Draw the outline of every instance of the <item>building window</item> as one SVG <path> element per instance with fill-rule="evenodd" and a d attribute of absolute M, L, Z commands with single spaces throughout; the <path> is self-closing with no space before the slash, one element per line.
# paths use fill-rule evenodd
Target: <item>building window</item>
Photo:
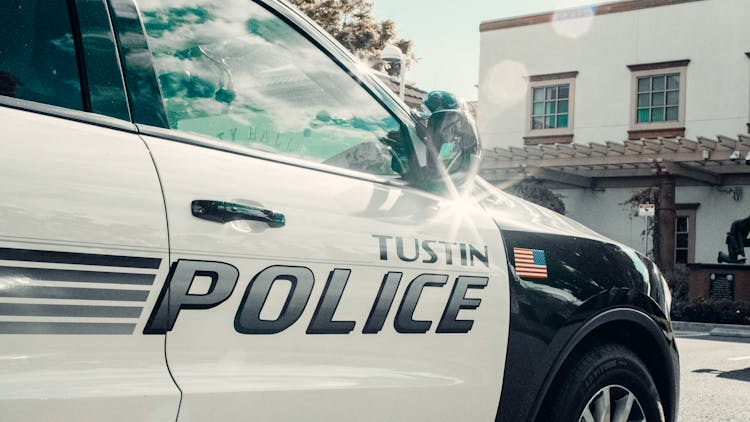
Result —
<path fill-rule="evenodd" d="M 678 216 L 676 219 L 676 227 L 675 258 L 675 262 L 685 264 L 688 262 L 689 248 L 689 241 L 690 233 L 689 228 L 690 216 Z"/>
<path fill-rule="evenodd" d="M 636 123 L 669 122 L 675 122 L 679 120 L 679 84 L 680 76 L 679 73 L 639 77 L 637 83 L 637 108 Z"/>
<path fill-rule="evenodd" d="M 577 72 L 567 72 L 563 73 L 529 76 L 529 93 L 525 143 L 528 144 L 572 142 L 573 128 L 573 114 L 575 79 Z"/>
<path fill-rule="evenodd" d="M 538 87 L 533 88 L 532 121 L 531 119 L 532 130 L 543 129 L 567 128 L 569 119 L 569 102 L 570 84 L 555 85 Z"/>
<path fill-rule="evenodd" d="M 685 91 L 686 71 L 689 60 L 627 66 L 632 72 L 632 100 L 629 139 L 685 136 Z"/>
<path fill-rule="evenodd" d="M 676 204 L 675 235 L 675 263 L 683 264 L 695 262 L 696 220 L 697 209 L 700 204 Z"/>

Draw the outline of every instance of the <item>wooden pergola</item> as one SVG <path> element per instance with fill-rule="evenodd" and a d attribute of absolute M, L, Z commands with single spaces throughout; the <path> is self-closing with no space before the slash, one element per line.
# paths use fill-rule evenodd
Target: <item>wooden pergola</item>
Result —
<path fill-rule="evenodd" d="M 658 184 L 660 208 L 657 212 L 657 220 L 662 234 L 658 252 L 658 258 L 663 268 L 669 269 L 674 265 L 671 257 L 674 251 L 675 215 L 675 186 L 679 184 L 694 184 L 714 186 L 720 189 L 726 184 L 750 184 L 750 148 L 750 136 L 742 134 L 734 138 L 720 135 L 713 139 L 702 137 L 691 139 L 681 137 L 633 140 L 629 140 L 619 143 L 613 142 L 581 144 L 556 144 L 487 149 L 484 152 L 480 173 L 488 182 L 503 186 L 509 186 L 525 179 L 535 179 L 547 182 L 555 186 L 602 190 L 613 183 L 627 181 L 632 185 L 652 186 Z"/>

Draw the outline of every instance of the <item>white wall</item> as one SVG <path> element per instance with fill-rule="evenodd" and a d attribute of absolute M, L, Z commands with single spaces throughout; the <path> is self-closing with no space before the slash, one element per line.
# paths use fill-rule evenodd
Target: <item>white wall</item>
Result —
<path fill-rule="evenodd" d="M 633 210 L 628 206 L 621 204 L 643 189 L 639 188 L 626 189 L 622 188 L 614 189 L 609 188 L 603 191 L 597 191 L 578 189 L 555 190 L 555 192 L 563 195 L 567 216 L 610 238 L 627 245 L 645 254 L 646 250 L 646 244 L 642 234 L 645 229 L 645 220 L 641 217 L 632 217 Z"/>
<path fill-rule="evenodd" d="M 481 32 L 480 73 L 478 123 L 484 147 L 522 146 L 527 116 L 527 88 L 524 76 L 572 71 L 577 71 L 574 113 L 574 142 L 624 141 L 630 128 L 631 72 L 627 65 L 691 59 L 687 69 L 685 120 L 687 137 L 726 135 L 732 136 L 747 132 L 746 124 L 750 121 L 750 60 L 744 53 L 750 51 L 750 0 L 706 0 L 550 23 Z"/>
<path fill-rule="evenodd" d="M 627 206 L 620 205 L 643 188 L 608 188 L 602 192 L 579 189 L 563 189 L 554 191 L 565 196 L 564 200 L 567 210 L 566 215 L 604 235 L 634 248 L 642 253 L 646 253 L 646 242 L 642 234 L 645 228 L 645 221 L 643 217 L 632 217 L 632 210 Z M 700 203 L 696 213 L 695 254 L 695 262 L 708 263 L 715 263 L 717 251 L 726 250 L 725 235 L 734 220 L 747 217 L 750 213 L 750 192 L 746 187 L 741 201 L 734 201 L 731 194 L 720 192 L 714 187 L 689 186 L 676 188 L 676 204 Z"/>

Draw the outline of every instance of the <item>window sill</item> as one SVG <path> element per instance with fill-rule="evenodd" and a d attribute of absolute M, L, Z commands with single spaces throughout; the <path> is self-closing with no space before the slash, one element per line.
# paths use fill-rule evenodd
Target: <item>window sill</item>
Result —
<path fill-rule="evenodd" d="M 572 143 L 573 139 L 573 134 L 572 133 L 568 134 L 530 134 L 523 137 L 524 141 L 524 145 L 533 145 L 563 143 Z"/>
<path fill-rule="evenodd" d="M 628 140 L 650 139 L 659 138 L 659 137 L 666 138 L 683 137 L 685 134 L 685 127 L 676 127 L 672 128 L 642 128 L 632 129 L 628 131 Z"/>

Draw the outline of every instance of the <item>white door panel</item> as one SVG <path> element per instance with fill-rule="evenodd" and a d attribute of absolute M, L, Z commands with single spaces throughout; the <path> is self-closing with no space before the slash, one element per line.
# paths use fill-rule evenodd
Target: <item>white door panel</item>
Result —
<path fill-rule="evenodd" d="M 499 401 L 508 331 L 508 299 L 506 259 L 497 227 L 478 208 L 405 188 L 399 188 L 191 145 L 149 137 L 145 139 L 157 163 L 167 203 L 173 259 L 227 263 L 238 269 L 239 277 L 227 299 L 207 309 L 181 309 L 167 338 L 167 356 L 171 371 L 183 393 L 179 420 L 190 421 L 235 419 L 240 416 L 259 421 L 317 420 L 336 421 L 493 420 Z M 247 327 L 238 311 L 260 310 L 260 320 L 276 321 L 287 304 L 286 316 L 298 305 L 286 303 L 293 286 L 289 281 L 274 282 L 267 295 L 253 296 L 262 290 L 251 290 L 249 300 L 243 300 L 249 286 L 259 289 L 264 276 L 278 266 L 315 277 L 309 299 L 303 302 L 303 312 L 289 327 L 275 334 L 240 334 Z M 193 200 L 225 201 L 273 210 L 286 216 L 286 225 L 274 229 L 259 221 L 237 221 L 224 224 L 199 219 L 190 214 Z M 482 300 L 477 309 L 461 309 L 457 319 L 475 321 L 467 333 L 436 333 L 458 276 L 488 278 L 486 288 L 468 288 L 464 297 Z M 430 329 L 423 334 L 397 332 L 393 322 L 410 283 L 422 273 L 444 277 L 445 285 L 423 287 L 410 320 L 429 321 Z M 362 334 L 376 299 L 389 296 L 379 290 L 387 273 L 403 273 L 381 328 L 372 316 L 373 334 Z M 332 318 L 321 318 L 323 329 L 341 334 L 316 334 L 311 324 L 331 273 L 337 269 L 328 290 L 340 289 L 348 269 L 350 274 L 336 307 L 335 300 L 320 306 L 320 315 L 335 309 Z M 210 280 L 197 275 L 190 286 L 190 295 L 212 294 Z M 419 240 L 420 258 L 411 262 L 400 259 L 396 237 L 401 237 L 401 256 L 413 259 L 415 238 Z M 486 257 L 488 265 L 470 254 L 469 244 Z M 451 246 L 451 264 L 447 262 L 445 243 L 462 243 Z M 384 236 L 387 257 L 382 258 L 379 236 Z M 427 240 L 435 256 L 422 247 Z M 304 289 L 299 277 L 294 292 Z"/>
<path fill-rule="evenodd" d="M 33 113 L 0 107 L 0 125 L 3 129 L 0 154 L 0 260 L 0 420 L 19 421 L 75 420 L 80 421 L 161 421 L 175 418 L 180 395 L 170 378 L 163 355 L 164 336 L 145 336 L 141 333 L 168 271 L 168 244 L 163 202 L 155 170 L 145 145 L 136 135 Z"/>

